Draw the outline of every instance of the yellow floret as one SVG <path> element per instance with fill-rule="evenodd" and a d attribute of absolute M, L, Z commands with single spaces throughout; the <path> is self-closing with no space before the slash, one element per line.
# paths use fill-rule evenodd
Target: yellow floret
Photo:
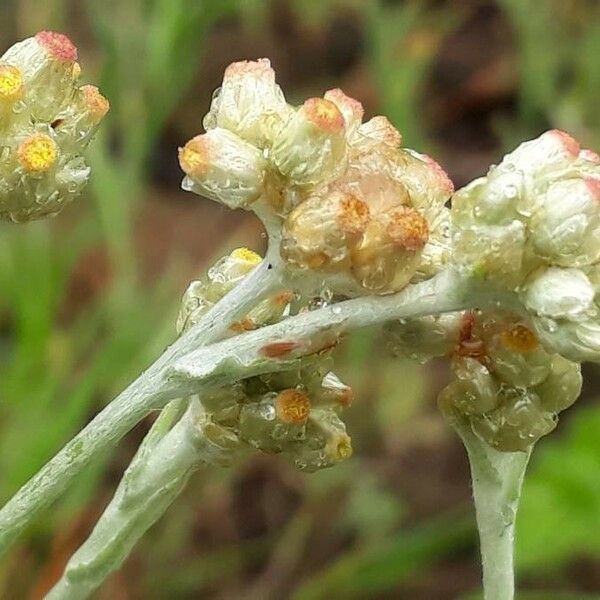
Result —
<path fill-rule="evenodd" d="M 325 448 L 325 452 L 330 459 L 336 461 L 340 461 L 345 460 L 351 457 L 353 452 L 351 440 L 350 436 L 344 433 L 333 437 L 328 441 Z"/>
<path fill-rule="evenodd" d="M 19 69 L 11 65 L 0 65 L 0 100 L 12 101 L 18 98 L 21 92 L 23 80 L 22 75 Z"/>
<path fill-rule="evenodd" d="M 232 251 L 231 257 L 254 265 L 258 265 L 262 260 L 261 256 L 255 252 L 245 247 L 241 247 Z"/>
<path fill-rule="evenodd" d="M 20 164 L 26 172 L 35 173 L 42 173 L 47 171 L 55 164 L 58 153 L 58 148 L 55 142 L 47 134 L 35 134 L 26 139 L 19 147 L 17 151 L 17 157 Z"/>

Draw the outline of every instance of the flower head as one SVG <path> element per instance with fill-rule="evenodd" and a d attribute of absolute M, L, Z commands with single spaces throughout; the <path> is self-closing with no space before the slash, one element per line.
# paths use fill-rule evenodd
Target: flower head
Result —
<path fill-rule="evenodd" d="M 26 221 L 56 214 L 79 194 L 89 177 L 89 171 L 82 154 L 109 108 L 108 102 L 94 86 L 76 86 L 80 68 L 76 62 L 78 50 L 66 36 L 52 32 L 43 32 L 14 45 L 0 59 L 0 134 L 5 150 L 0 158 L 0 174 L 4 183 L 0 190 L 0 219 Z"/>
<path fill-rule="evenodd" d="M 458 264 L 480 277 L 516 288 L 535 270 L 542 266 L 582 267 L 595 263 L 600 257 L 600 163 L 590 151 L 580 150 L 578 143 L 566 133 L 556 130 L 552 130 L 531 141 L 522 144 L 489 171 L 485 177 L 476 180 L 455 194 L 452 201 L 453 232 Z"/>
<path fill-rule="evenodd" d="M 226 70 L 223 83 L 204 122 L 207 133 L 193 140 L 181 151 L 180 160 L 186 175 L 183 187 L 217 200 L 229 206 L 255 210 L 260 216 L 269 215 L 268 228 L 279 227 L 274 237 L 281 238 L 281 254 L 290 272 L 302 275 L 303 280 L 328 281 L 328 286 L 339 294 L 354 295 L 369 292 L 384 294 L 400 290 L 414 277 L 429 276 L 447 261 L 448 233 L 445 203 L 452 192 L 452 184 L 439 165 L 427 156 L 400 148 L 401 135 L 386 118 L 380 116 L 363 123 L 363 107 L 338 89 L 327 91 L 323 97 L 308 98 L 300 107 L 288 106 L 277 83 L 269 62 L 265 59 L 233 64 Z M 219 137 L 219 151 L 211 151 Z"/>
<path fill-rule="evenodd" d="M 330 351 L 326 350 L 298 360 L 290 370 L 251 377 L 226 386 L 201 391 L 200 401 L 209 420 L 216 426 L 223 429 L 243 446 L 250 447 L 269 454 L 278 454 L 302 470 L 313 471 L 330 466 L 351 456 L 351 442 L 339 415 L 352 401 L 352 390 L 338 379 L 330 370 L 332 362 Z M 203 318 L 211 307 L 240 282 L 260 261 L 260 256 L 245 248 L 239 248 L 220 260 L 209 270 L 206 279 L 192 282 L 184 296 L 177 324 L 178 333 L 182 333 Z M 290 292 L 280 292 L 260 303 L 231 329 L 231 334 L 248 329 L 253 329 L 285 318 L 295 297 Z M 268 351 L 275 356 L 288 347 L 285 341 Z"/>
<path fill-rule="evenodd" d="M 596 299 L 598 287 L 588 279 L 600 260 L 600 160 L 594 152 L 582 149 L 572 137 L 558 130 L 552 130 L 531 141 L 522 144 L 488 172 L 487 176 L 476 180 L 455 194 L 452 201 L 452 226 L 455 262 L 466 274 L 517 293 L 530 314 L 536 333 L 548 349 L 573 360 L 600 360 L 600 309 Z"/>
<path fill-rule="evenodd" d="M 555 428 L 558 413 L 573 404 L 581 391 L 581 374 L 579 365 L 545 349 L 531 324 L 508 314 L 469 312 L 415 319 L 391 325 L 389 331 L 395 353 L 423 360 L 437 355 L 450 357 L 454 380 L 440 393 L 439 404 L 442 411 L 451 421 L 459 418 L 467 421 L 475 433 L 492 447 L 501 451 L 525 451 L 541 437 Z"/>

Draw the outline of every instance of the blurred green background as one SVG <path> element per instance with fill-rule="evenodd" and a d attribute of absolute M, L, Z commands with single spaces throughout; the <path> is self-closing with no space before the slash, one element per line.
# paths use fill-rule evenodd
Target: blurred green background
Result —
<path fill-rule="evenodd" d="M 175 149 L 201 130 L 202 117 L 228 63 L 245 58 L 270 57 L 290 102 L 339 86 L 363 102 L 368 116 L 385 113 L 403 133 L 406 144 L 437 158 L 459 187 L 482 173 L 510 147 L 551 127 L 564 128 L 596 151 L 600 146 L 600 3 L 596 0 L 397 1 L 357 0 L 0 0 L 0 51 L 43 28 L 64 31 L 79 45 L 85 81 L 99 83 L 113 108 L 90 153 L 94 175 L 85 197 L 54 222 L 0 226 L 0 500 L 1 504 L 173 339 L 176 308 L 187 283 L 223 252 L 242 244 L 260 251 L 265 242 L 256 219 L 182 192 Z M 231 471 L 202 472 L 96 597 L 108 600 L 225 599 L 248 600 L 389 599 L 434 600 L 478 598 L 479 566 L 466 460 L 461 447 L 435 410 L 435 396 L 447 377 L 445 364 L 421 366 L 389 358 L 377 329 L 352 335 L 339 351 L 339 371 L 355 388 L 357 400 L 347 416 L 356 452 L 351 462 L 311 476 L 299 474 L 275 458 L 257 457 Z M 539 444 L 525 487 L 517 547 L 520 599 L 583 600 L 600 596 L 600 372 L 586 367 L 584 396 L 562 419 L 556 433 Z M 40 599 L 95 522 L 147 428 L 148 421 L 131 433 L 114 454 L 99 457 L 55 507 L 40 518 L 0 567 L 0 599 Z"/>

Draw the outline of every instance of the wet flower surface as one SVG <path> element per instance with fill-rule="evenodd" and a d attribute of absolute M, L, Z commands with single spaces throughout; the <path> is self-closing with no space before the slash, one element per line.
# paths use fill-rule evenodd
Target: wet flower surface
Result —
<path fill-rule="evenodd" d="M 43 32 L 14 45 L 0 59 L 0 146 L 0 220 L 27 221 L 55 214 L 77 197 L 88 180 L 90 171 L 82 154 L 101 121 L 109 110 L 108 102 L 93 85 L 80 86 L 78 82 L 81 72 L 77 61 L 77 49 L 66 36 L 52 32 Z"/>
<path fill-rule="evenodd" d="M 283 372 L 248 378 L 228 386 L 212 388 L 202 392 L 199 397 L 207 416 L 214 424 L 213 441 L 218 444 L 220 439 L 229 445 L 233 435 L 242 447 L 255 448 L 262 452 L 280 455 L 301 470 L 313 471 L 330 466 L 349 457 L 352 452 L 351 442 L 340 416 L 343 409 L 351 403 L 352 391 L 331 371 L 332 363 L 331 352 L 327 350 L 296 361 L 290 369 Z M 182 333 L 200 321 L 211 307 L 244 279 L 261 261 L 260 255 L 240 247 L 221 259 L 210 269 L 206 279 L 192 282 L 185 293 L 177 323 L 178 332 Z M 288 315 L 295 296 L 289 292 L 280 292 L 262 301 L 243 319 L 232 327 L 231 335 L 278 321 Z"/>
<path fill-rule="evenodd" d="M 297 108 L 287 104 L 268 60 L 235 63 L 226 70 L 222 87 L 216 92 L 210 111 L 203 121 L 207 131 L 190 141 L 180 152 L 181 165 L 186 174 L 183 187 L 235 208 L 255 209 L 258 214 L 276 216 L 281 228 L 281 255 L 290 270 L 323 275 L 335 291 L 347 295 L 358 295 L 366 292 L 385 294 L 400 290 L 420 271 L 425 272 L 447 259 L 447 214 L 444 205 L 453 191 L 453 185 L 441 168 L 429 157 L 401 148 L 401 135 L 385 117 L 378 116 L 364 123 L 362 105 L 338 89 L 327 91 L 322 98 L 310 98 Z"/>

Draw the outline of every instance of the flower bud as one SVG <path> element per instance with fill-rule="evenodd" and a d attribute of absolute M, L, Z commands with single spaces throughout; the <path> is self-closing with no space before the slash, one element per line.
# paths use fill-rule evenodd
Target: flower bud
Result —
<path fill-rule="evenodd" d="M 419 266 L 421 253 L 429 237 L 429 228 L 426 220 L 416 209 L 400 206 L 386 213 L 381 213 L 370 222 L 359 244 L 353 249 L 351 258 L 353 274 L 363 288 L 380 293 L 390 293 L 402 289 L 410 280 Z"/>
<path fill-rule="evenodd" d="M 535 387 L 535 392 L 540 399 L 540 403 L 545 410 L 552 413 L 558 413 L 568 408 L 574 403 L 581 393 L 582 383 L 581 368 L 579 364 L 568 360 L 557 354 L 551 356 L 550 371 L 547 377 L 542 383 Z"/>
<path fill-rule="evenodd" d="M 260 59 L 256 61 L 245 61 L 232 63 L 225 71 L 222 85 L 213 98 L 210 110 L 203 122 L 206 131 L 219 127 L 229 130 L 248 142 L 262 148 L 269 145 L 293 111 L 287 104 L 282 91 L 275 81 L 275 74 L 268 59 Z"/>
<path fill-rule="evenodd" d="M 375 116 L 368 121 L 360 125 L 352 141 L 354 151 L 362 154 L 366 154 L 374 150 L 381 150 L 383 145 L 393 150 L 398 148 L 402 142 L 402 136 L 389 120 L 384 116 Z"/>
<path fill-rule="evenodd" d="M 261 451 L 269 453 L 280 453 L 284 451 L 290 442 L 304 439 L 306 434 L 306 422 L 311 410 L 310 399 L 300 390 L 285 390 L 279 393 L 269 392 L 257 399 L 252 398 L 241 406 L 239 425 L 240 437 L 245 441 Z"/>
<path fill-rule="evenodd" d="M 499 403 L 499 387 L 487 367 L 475 359 L 468 357 L 457 357 L 453 360 L 452 368 L 457 380 L 451 389 L 454 399 L 455 406 L 464 414 L 469 415 L 484 414 L 496 408 Z"/>
<path fill-rule="evenodd" d="M 362 104 L 358 101 L 346 95 L 340 88 L 327 91 L 324 95 L 324 99 L 335 104 L 343 116 L 348 137 L 353 136 L 361 125 L 364 112 Z"/>
<path fill-rule="evenodd" d="M 17 222 L 27 221 L 53 215 L 59 212 L 62 208 L 76 197 L 87 182 L 89 175 L 89 169 L 80 157 L 63 150 L 64 146 L 59 146 L 59 140 L 51 128 L 40 126 L 22 133 L 8 140 L 14 150 L 0 159 L 0 171 L 3 175 L 3 181 L 0 187 L 0 218 Z"/>
<path fill-rule="evenodd" d="M 564 318 L 572 320 L 583 319 L 592 310 L 595 293 L 594 287 L 586 275 L 578 269 L 564 269 L 552 267 L 544 270 L 533 276 L 527 284 L 523 292 L 523 298 L 526 308 L 536 315 L 556 319 Z"/>
<path fill-rule="evenodd" d="M 110 105 L 108 101 L 94 85 L 85 85 L 76 90 L 71 103 L 64 112 L 58 115 L 52 124 L 58 140 L 65 140 L 66 144 L 73 142 L 79 144 L 87 144 L 96 132 L 100 123 L 110 109 Z"/>
<path fill-rule="evenodd" d="M 386 335 L 389 348 L 395 355 L 412 359 L 424 364 L 432 358 L 450 355 L 458 343 L 462 317 L 461 313 L 449 313 L 433 316 L 427 316 L 391 322 L 386 325 Z"/>
<path fill-rule="evenodd" d="M 538 255 L 555 265 L 576 267 L 588 265 L 600 261 L 600 173 L 597 179 L 592 177 L 562 180 L 551 185 L 542 198 L 538 209 L 531 219 L 529 239 Z"/>
<path fill-rule="evenodd" d="M 462 269 L 479 278 L 493 281 L 504 282 L 507 286 L 512 286 L 518 283 L 522 276 L 523 255 L 526 237 L 525 228 L 520 221 L 514 220 L 510 224 L 501 226 L 491 225 L 475 225 L 465 228 L 455 228 L 453 234 L 454 249 L 453 258 Z"/>
<path fill-rule="evenodd" d="M 289 214 L 285 221 L 281 245 L 281 254 L 286 261 L 301 268 L 329 271 L 338 271 L 348 267 L 352 248 L 364 233 L 369 221 L 369 210 L 367 204 L 352 195 L 334 191 L 324 197 L 313 196 L 303 202 Z"/>
<path fill-rule="evenodd" d="M 59 33 L 45 31 L 12 46 L 0 59 L 1 63 L 11 65 L 19 69 L 22 74 L 24 93 L 24 101 L 27 105 L 28 111 L 36 121 L 50 121 L 54 115 L 62 110 L 68 101 L 73 85 L 73 66 L 77 58 L 77 49 L 67 37 Z"/>
<path fill-rule="evenodd" d="M 300 470 L 311 472 L 332 466 L 351 457 L 352 451 L 351 439 L 347 434 L 343 423 L 331 408 L 316 408 L 311 411 L 311 416 L 306 426 L 306 439 L 289 446 L 284 455 Z"/>
<path fill-rule="evenodd" d="M 207 279 L 202 281 L 198 280 L 191 282 L 183 297 L 176 325 L 177 333 L 181 334 L 199 322 L 210 308 L 238 284 L 242 281 L 242 279 L 260 263 L 262 259 L 258 254 L 246 248 L 239 248 L 232 251 L 229 255 L 222 258 L 209 269 Z"/>
<path fill-rule="evenodd" d="M 549 373 L 551 358 L 539 343 L 537 335 L 528 327 L 522 323 L 510 323 L 503 328 L 498 335 L 494 335 L 488 344 L 489 367 L 499 379 L 514 387 L 532 387 L 544 381 Z"/>
<path fill-rule="evenodd" d="M 568 168 L 579 155 L 580 149 L 579 143 L 567 133 L 557 129 L 546 132 L 534 139 L 521 144 L 512 152 L 504 157 L 499 166 L 499 170 L 506 171 L 519 170 L 537 179 L 539 187 L 541 181 L 552 180 L 558 171 Z"/>
<path fill-rule="evenodd" d="M 320 391 L 320 399 L 321 403 L 346 408 L 350 406 L 354 396 L 352 388 L 341 381 L 334 372 L 328 372 L 322 380 Z"/>
<path fill-rule="evenodd" d="M 495 449 L 504 452 L 526 451 L 538 440 L 552 431 L 556 426 L 556 417 L 552 414 L 544 411 L 541 405 L 539 397 L 534 392 L 516 388 L 508 388 L 502 392 L 503 397 L 500 405 L 497 409 L 472 419 L 472 428 L 477 435 Z"/>
<path fill-rule="evenodd" d="M 270 158 L 279 171 L 295 184 L 302 185 L 324 184 L 335 178 L 344 167 L 346 154 L 346 133 L 343 115 L 333 102 L 320 98 L 311 98 L 306 101 L 293 115 L 276 136 L 270 154 Z"/>
<path fill-rule="evenodd" d="M 600 362 L 600 320 L 597 313 L 585 321 L 572 321 L 564 319 L 559 320 L 543 317 L 533 319 L 536 332 L 546 347 L 568 359 L 577 362 Z"/>
<path fill-rule="evenodd" d="M 180 165 L 186 175 L 182 185 L 184 189 L 223 203 L 232 208 L 247 208 L 260 197 L 263 189 L 265 162 L 260 151 L 226 129 L 217 128 L 191 139 L 179 152 Z"/>
<path fill-rule="evenodd" d="M 94 86 L 76 87 L 76 49 L 67 37 L 51 32 L 43 32 L 10 48 L 0 59 L 0 132 L 2 139 L 3 152 L 0 158 L 0 219 L 22 222 L 56 214 L 79 194 L 89 178 L 90 171 L 82 155 L 98 125 L 109 109 L 108 103 Z"/>

